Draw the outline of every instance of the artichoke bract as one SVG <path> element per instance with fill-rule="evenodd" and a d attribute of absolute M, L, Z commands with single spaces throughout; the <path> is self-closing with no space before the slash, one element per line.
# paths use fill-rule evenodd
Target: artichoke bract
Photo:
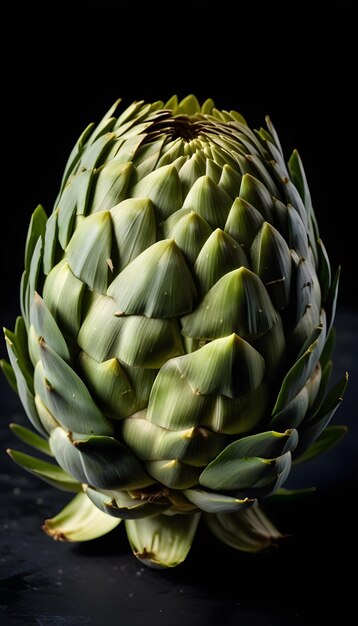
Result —
<path fill-rule="evenodd" d="M 3 362 L 4 373 L 17 392 L 35 431 L 13 423 L 12 431 L 41 454 L 33 456 L 12 449 L 9 453 L 16 463 L 52 485 L 77 495 L 58 515 L 44 522 L 44 530 L 58 540 L 83 541 L 103 535 L 123 521 L 133 553 L 144 563 L 159 567 L 174 567 L 186 558 L 201 519 L 223 543 L 253 553 L 277 542 L 282 536 L 264 512 L 265 499 L 293 495 L 283 487 L 293 463 L 310 459 L 340 440 L 345 427 L 326 427 L 343 397 L 347 375 L 327 394 L 326 390 L 332 367 L 333 329 L 339 274 L 331 275 L 329 260 L 319 234 L 303 166 L 296 150 L 286 165 L 277 133 L 267 117 L 267 128 L 252 132 L 239 112 L 218 110 L 210 98 L 201 106 L 193 95 L 179 102 L 175 96 L 166 103 L 135 102 L 117 116 L 118 101 L 96 127 L 91 124 L 80 137 L 68 160 L 59 194 L 49 219 L 40 205 L 33 214 L 26 243 L 25 266 L 21 286 L 21 313 L 14 332 L 4 331 L 11 363 Z"/>

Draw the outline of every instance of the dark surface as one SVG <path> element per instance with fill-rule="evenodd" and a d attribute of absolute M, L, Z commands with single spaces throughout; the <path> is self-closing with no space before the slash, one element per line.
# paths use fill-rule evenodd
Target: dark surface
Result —
<path fill-rule="evenodd" d="M 302 626 L 337 619 L 341 625 L 351 623 L 349 611 L 353 605 L 354 582 L 348 572 L 348 563 L 356 563 L 356 518 L 351 509 L 356 498 L 358 481 L 357 462 L 358 436 L 356 408 L 356 382 L 358 378 L 358 316 L 342 311 L 337 320 L 338 337 L 335 362 L 337 374 L 349 368 L 353 382 L 333 423 L 349 424 L 349 432 L 339 446 L 311 462 L 296 468 L 290 484 L 294 486 L 318 486 L 318 492 L 297 503 L 273 511 L 277 524 L 281 530 L 293 535 L 272 552 L 257 556 L 238 553 L 218 542 L 201 527 L 187 561 L 175 570 L 161 571 L 144 568 L 130 553 L 123 529 L 119 527 L 106 537 L 82 544 L 56 543 L 41 531 L 42 520 L 55 515 L 69 499 L 68 495 L 59 492 L 15 466 L 5 455 L 6 446 L 24 449 L 7 430 L 8 421 L 25 422 L 19 402 L 1 379 L 2 404 L 1 429 L 1 479 L 2 501 L 0 525 L 1 531 L 1 597 L 0 626 L 53 626 L 112 625 L 134 626 L 147 624 L 193 626 L 221 624 L 247 626 Z"/>

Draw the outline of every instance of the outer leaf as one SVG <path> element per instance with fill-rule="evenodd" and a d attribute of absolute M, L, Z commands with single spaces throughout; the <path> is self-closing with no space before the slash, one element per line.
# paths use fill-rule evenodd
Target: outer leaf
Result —
<path fill-rule="evenodd" d="M 272 414 L 273 416 L 283 409 L 287 403 L 289 403 L 303 387 L 312 373 L 319 359 L 322 346 L 321 347 L 322 341 L 320 340 L 322 333 L 322 326 L 317 329 L 318 338 L 311 344 L 288 372 L 283 382 L 274 408 Z"/>
<path fill-rule="evenodd" d="M 64 338 L 55 320 L 43 299 L 35 292 L 34 298 L 30 312 L 30 321 L 31 325 L 30 330 L 30 334 L 32 329 L 34 336 L 33 341 L 30 345 L 33 351 L 32 356 L 34 364 L 40 359 L 40 350 L 38 344 L 39 337 L 42 337 L 61 358 L 68 362 L 70 358 L 68 347 Z"/>
<path fill-rule="evenodd" d="M 82 170 L 68 180 L 60 196 L 56 209 L 58 213 L 58 241 L 64 250 L 70 239 L 72 232 L 76 213 L 81 214 L 86 214 L 93 175 L 92 168 Z M 88 155 L 90 151 L 86 151 Z"/>
<path fill-rule="evenodd" d="M 274 493 L 270 496 L 270 500 L 279 502 L 283 501 L 284 502 L 292 502 L 299 501 L 307 496 L 312 495 L 316 491 L 316 487 L 311 487 L 307 488 L 299 489 L 294 489 L 280 488 Z"/>
<path fill-rule="evenodd" d="M 89 484 L 100 489 L 125 489 L 146 487 L 154 482 L 145 472 L 137 459 L 129 449 L 112 437 L 104 436 L 91 436 L 74 433 L 67 433 L 61 428 L 55 428 L 50 434 L 50 446 L 59 464 L 67 471 L 83 483 Z"/>
<path fill-rule="evenodd" d="M 27 284 L 25 294 L 25 311 L 24 320 L 27 326 L 29 320 L 30 310 L 35 292 L 35 291 L 39 290 L 38 283 L 41 266 L 43 246 L 43 239 L 39 237 L 32 256 L 30 265 L 29 269 L 26 273 L 27 277 Z"/>
<path fill-rule="evenodd" d="M 44 238 L 47 219 L 47 216 L 42 206 L 38 205 L 32 215 L 28 231 L 25 247 L 25 270 L 29 270 L 32 257 L 39 237 Z"/>
<path fill-rule="evenodd" d="M 325 302 L 329 293 L 330 288 L 331 284 L 331 269 L 329 260 L 327 252 L 321 239 L 317 239 L 317 248 L 319 255 L 319 280 L 321 288 L 322 294 L 322 299 L 323 303 Z"/>
<path fill-rule="evenodd" d="M 75 371 L 44 342 L 41 338 L 39 342 L 43 367 L 41 367 L 41 361 L 37 364 L 35 372 L 35 387 L 42 400 L 57 420 L 67 428 L 79 432 L 98 434 L 111 434 L 112 427 L 92 399 L 86 387 Z"/>
<path fill-rule="evenodd" d="M 272 431 L 244 438 L 230 444 L 204 469 L 200 476 L 200 484 L 211 489 L 236 490 L 244 491 L 257 486 L 261 486 L 262 480 L 268 478 L 271 482 L 271 477 L 280 474 L 282 470 L 279 462 L 276 469 L 276 459 L 294 450 L 297 445 L 298 438 L 296 430 L 289 430 L 284 433 L 279 433 Z"/>
<path fill-rule="evenodd" d="M 61 185 L 61 190 L 62 190 L 68 178 L 72 171 L 75 167 L 83 151 L 85 145 L 94 128 L 94 123 L 90 123 L 86 128 L 80 136 L 73 149 L 72 150 L 67 162 L 64 173 Z"/>
<path fill-rule="evenodd" d="M 126 520 L 125 524 L 128 538 L 134 554 L 139 560 L 145 564 L 155 568 L 161 568 L 174 567 L 184 561 L 189 551 L 196 532 L 200 516 L 200 514 L 188 515 L 175 515 L 170 517 L 165 515 L 160 515 L 155 517 L 135 520 Z"/>
<path fill-rule="evenodd" d="M 171 431 L 146 420 L 146 412 L 143 411 L 132 416 L 123 422 L 122 435 L 125 442 L 136 454 L 143 461 L 152 460 L 179 459 L 185 463 L 199 467 L 204 466 L 220 452 L 227 438 L 218 433 L 214 433 L 203 427 Z"/>
<path fill-rule="evenodd" d="M 325 306 L 327 313 L 328 322 L 327 333 L 329 333 L 333 325 L 335 317 L 336 309 L 338 294 L 340 274 L 340 268 L 339 266 L 332 282 Z"/>
<path fill-rule="evenodd" d="M 294 464 L 306 462 L 312 459 L 335 446 L 344 436 L 348 430 L 346 426 L 333 425 L 326 428 L 312 445 L 301 455 L 295 459 Z"/>
<path fill-rule="evenodd" d="M 348 374 L 346 373 L 345 375 L 328 394 L 326 398 L 315 415 L 311 416 L 307 421 L 303 423 L 300 429 L 300 440 L 294 456 L 299 456 L 311 446 L 328 425 L 342 401 L 348 382 Z"/>
<path fill-rule="evenodd" d="M 17 391 L 24 408 L 29 419 L 38 432 L 47 437 L 47 433 L 42 424 L 39 418 L 34 401 L 34 396 L 28 385 L 28 382 L 23 373 L 20 367 L 21 359 L 19 359 L 15 346 L 9 337 L 9 331 L 5 331 L 5 337 L 10 361 L 12 368 L 16 377 Z"/>
<path fill-rule="evenodd" d="M 135 519 L 154 516 L 164 512 L 171 504 L 166 497 L 155 497 L 151 502 L 149 494 L 147 500 L 142 497 L 135 497 L 134 492 L 133 495 L 125 491 L 112 491 L 102 492 L 86 486 L 85 492 L 89 499 L 101 510 L 108 515 L 122 519 Z M 139 495 L 143 496 L 143 493 Z"/>
<path fill-rule="evenodd" d="M 230 512 L 234 512 L 243 508 L 247 508 L 253 505 L 255 501 L 248 498 L 240 499 L 222 494 L 215 493 L 201 489 L 188 489 L 183 492 L 186 498 L 201 510 L 208 513 Z"/>
<path fill-rule="evenodd" d="M 9 449 L 7 452 L 12 459 L 25 470 L 37 476 L 46 482 L 59 489 L 64 491 L 75 492 L 82 491 L 81 483 L 76 480 L 70 475 L 57 465 L 23 453 L 19 451 Z"/>
<path fill-rule="evenodd" d="M 253 553 L 260 552 L 268 548 L 276 545 L 278 541 L 284 537 L 272 523 L 264 513 L 260 507 L 256 506 L 248 509 L 241 510 L 235 513 L 221 513 L 206 515 L 204 519 L 210 529 L 216 537 L 226 544 L 236 549 Z"/>
<path fill-rule="evenodd" d="M 14 371 L 12 367 L 9 362 L 8 363 L 5 359 L 1 359 L 0 362 L 0 366 L 8 383 L 15 392 L 16 393 L 18 392 L 17 387 L 16 376 Z"/>
<path fill-rule="evenodd" d="M 104 535 L 109 532 L 119 524 L 121 520 L 107 515 L 98 509 L 84 493 L 80 493 L 53 518 L 44 520 L 43 530 L 55 540 L 64 541 L 84 541 L 91 540 Z"/>
<path fill-rule="evenodd" d="M 15 423 L 11 423 L 9 426 L 13 433 L 22 441 L 35 449 L 48 455 L 53 457 L 53 455 L 47 440 L 41 437 L 29 429 Z"/>

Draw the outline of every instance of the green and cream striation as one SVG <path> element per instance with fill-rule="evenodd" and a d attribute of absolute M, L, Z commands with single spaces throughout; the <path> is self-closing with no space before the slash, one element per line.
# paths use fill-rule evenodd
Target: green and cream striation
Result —
<path fill-rule="evenodd" d="M 286 166 L 277 134 L 268 118 L 267 129 L 252 131 L 238 112 L 218 111 L 210 99 L 201 106 L 193 95 L 179 102 L 174 96 L 166 104 L 135 102 L 116 117 L 117 103 L 96 127 L 91 124 L 80 137 L 69 158 L 58 197 L 49 219 L 40 205 L 34 212 L 28 234 L 21 290 L 21 312 L 14 332 L 5 331 L 11 364 L 3 362 L 4 373 L 18 393 L 35 432 L 13 424 L 13 431 L 22 441 L 50 457 L 48 461 L 16 451 L 9 452 L 17 463 L 57 487 L 78 494 L 60 514 L 45 523 L 45 530 L 56 538 L 79 541 L 101 536 L 123 520 L 136 557 L 153 566 L 173 566 L 185 560 L 201 516 L 217 537 L 235 548 L 255 552 L 275 542 L 281 536 L 257 503 L 273 494 L 290 495 L 280 488 L 289 474 L 293 458 L 311 458 L 340 439 L 344 428 L 325 429 L 345 393 L 346 377 L 327 395 L 326 390 L 330 374 L 338 273 L 332 279 L 328 257 L 320 237 L 302 164 L 296 150 Z"/>

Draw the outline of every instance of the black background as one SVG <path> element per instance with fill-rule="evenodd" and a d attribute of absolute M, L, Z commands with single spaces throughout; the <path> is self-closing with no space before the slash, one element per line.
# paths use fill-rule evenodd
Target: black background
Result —
<path fill-rule="evenodd" d="M 251 126 L 259 127 L 268 113 L 278 131 L 288 159 L 292 148 L 298 147 L 306 169 L 322 236 L 334 267 L 342 263 L 337 366 L 357 370 L 356 236 L 353 220 L 357 214 L 357 107 L 352 90 L 356 82 L 356 29 L 352 2 L 334 2 L 316 8 L 313 3 L 288 3 L 198 2 L 103 2 L 75 3 L 14 3 L 2 11 L 2 34 L 1 217 L 0 266 L 1 319 L 11 328 L 18 309 L 18 287 L 23 264 L 23 250 L 30 214 L 40 201 L 50 213 L 68 154 L 87 123 L 99 120 L 115 99 L 122 97 L 127 105 L 134 99 L 165 100 L 175 93 L 182 97 L 193 91 L 201 101 L 212 96 L 219 108 L 240 110 Z M 138 567 L 127 560 L 125 542 L 114 549 L 107 539 L 82 549 L 52 544 L 33 527 L 46 515 L 54 514 L 64 500 L 29 477 L 27 484 L 30 493 L 46 495 L 47 509 L 36 515 L 28 500 L 14 499 L 11 480 L 17 486 L 23 474 L 1 460 L 10 521 L 11 533 L 4 532 L 6 548 L 23 566 L 4 583 L 5 595 L 14 599 L 3 624 L 105 624 L 98 595 L 102 594 L 108 616 L 119 611 L 122 624 L 163 623 L 232 623 L 266 625 L 318 623 L 324 614 L 346 610 L 351 596 L 345 566 L 355 540 L 349 502 L 356 496 L 357 482 L 354 380 L 337 422 L 351 423 L 351 433 L 339 449 L 314 466 L 314 478 L 322 490 L 307 506 L 292 508 L 291 523 L 297 538 L 277 556 L 250 560 L 220 549 L 204 534 L 187 566 L 171 576 L 154 573 L 137 576 Z M 66 559 L 68 578 L 62 594 L 52 585 L 40 597 L 46 608 L 39 622 L 39 598 L 25 577 L 52 569 L 45 557 L 39 561 L 39 551 L 49 549 L 51 559 Z M 123 599 L 105 582 L 117 562 L 125 565 L 118 584 L 124 585 Z M 6 421 L 21 408 L 4 388 L 2 406 Z M 89 583 L 73 585 L 75 567 L 85 568 Z M 136 605 L 127 602 L 135 580 Z M 189 605 L 175 591 L 184 586 Z M 86 601 L 71 601 L 75 588 Z M 19 592 L 12 577 L 21 582 Z M 197 617 L 190 622 L 191 609 Z M 101 579 L 96 583 L 96 566 Z M 158 612 L 165 605 L 164 616 Z"/>

